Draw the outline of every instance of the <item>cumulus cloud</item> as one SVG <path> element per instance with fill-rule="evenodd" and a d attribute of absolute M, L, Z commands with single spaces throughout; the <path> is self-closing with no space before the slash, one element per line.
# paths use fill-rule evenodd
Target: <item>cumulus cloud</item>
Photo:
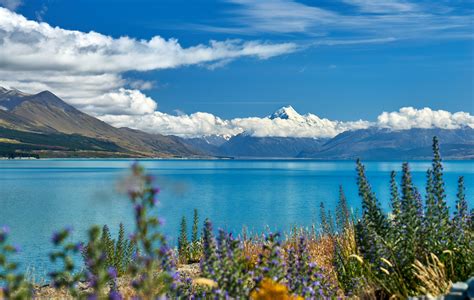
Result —
<path fill-rule="evenodd" d="M 157 104 L 154 100 L 144 95 L 138 90 L 130 90 L 121 88 L 116 92 L 110 92 L 102 95 L 96 98 L 87 99 L 87 102 L 82 102 L 76 105 L 82 110 L 91 112 L 95 114 L 100 114 L 123 115 L 123 114 L 136 115 L 151 114 L 156 110 Z"/>
<path fill-rule="evenodd" d="M 300 115 L 290 107 L 293 111 L 290 118 L 283 118 L 271 116 L 262 118 L 256 117 L 242 118 L 238 118 L 227 120 L 222 119 L 209 113 L 198 112 L 188 115 L 182 114 L 176 115 L 171 115 L 160 112 L 155 112 L 151 114 L 137 116 L 121 115 L 105 115 L 99 117 L 104 121 L 118 127 L 130 127 L 154 133 L 187 137 L 195 137 L 209 135 L 233 136 L 244 132 L 250 135 L 260 137 L 310 137 L 315 138 L 328 137 L 332 137 L 344 131 L 366 128 L 372 123 L 365 121 L 346 122 L 334 121 L 319 117 L 313 114 Z"/>
<path fill-rule="evenodd" d="M 140 116 L 120 115 L 103 115 L 98 118 L 117 127 L 129 127 L 154 133 L 158 133 L 168 135 L 175 135 L 185 137 L 194 137 L 206 135 L 213 135 L 232 136 L 243 132 L 242 128 L 237 127 L 230 121 L 222 119 L 209 113 L 198 112 L 188 115 L 172 115 L 156 111 L 154 113 Z"/>
<path fill-rule="evenodd" d="M 151 82 L 129 81 L 122 75 L 129 71 L 147 71 L 182 67 L 192 65 L 213 65 L 242 57 L 253 57 L 259 59 L 266 59 L 298 50 L 294 43 L 281 43 L 277 44 L 258 41 L 246 41 L 236 40 L 214 41 L 185 48 L 174 38 L 166 39 L 157 35 L 147 40 L 139 40 L 127 36 L 115 38 L 95 32 L 82 32 L 53 27 L 46 23 L 29 20 L 22 16 L 0 6 L 0 84 L 34 92 L 49 90 L 61 96 L 68 102 L 95 114 L 109 113 L 114 114 L 121 113 L 133 115 L 149 113 L 151 99 L 138 90 L 151 88 Z M 13 8 L 13 2 L 9 1 L 9 8 Z M 125 89 L 127 83 L 132 89 Z M 95 113 L 92 108 L 99 108 Z M 126 112 L 127 106 L 131 111 Z"/>
<path fill-rule="evenodd" d="M 101 119 L 117 127 L 129 127 L 149 132 L 186 137 L 196 137 L 210 135 L 232 136 L 243 133 L 258 137 L 295 137 L 318 138 L 330 138 L 345 131 L 364 129 L 371 127 L 386 128 L 394 130 L 405 130 L 413 128 L 431 128 L 456 129 L 465 126 L 474 128 L 474 117 L 465 112 L 450 113 L 442 110 L 434 111 L 429 108 L 417 109 L 410 107 L 401 108 L 398 112 L 384 112 L 379 115 L 376 122 L 363 120 L 343 122 L 319 117 L 311 113 L 300 115 L 290 107 L 284 107 L 271 116 L 261 117 L 236 118 L 228 120 L 222 119 L 209 113 L 198 112 L 188 115 L 184 114 L 172 115 L 160 112 L 154 112 L 150 114 L 134 116 L 126 115 L 102 115 Z M 283 110 L 284 115 L 280 115 Z"/>
<path fill-rule="evenodd" d="M 472 116 L 468 113 L 462 112 L 451 113 L 443 110 L 433 110 L 429 108 L 417 109 L 410 107 L 403 107 L 397 112 L 383 112 L 377 119 L 377 125 L 382 128 L 389 128 L 395 130 L 404 130 L 414 128 L 432 128 L 455 129 L 466 126 L 474 128 L 474 116 Z"/>

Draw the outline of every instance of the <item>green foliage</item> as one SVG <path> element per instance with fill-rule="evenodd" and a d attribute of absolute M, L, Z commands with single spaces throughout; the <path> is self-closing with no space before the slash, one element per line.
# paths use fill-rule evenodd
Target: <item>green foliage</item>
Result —
<path fill-rule="evenodd" d="M 433 155 L 432 168 L 433 176 L 432 183 L 433 185 L 430 197 L 432 197 L 434 202 L 434 207 L 431 208 L 432 214 L 432 220 L 433 230 L 429 233 L 432 238 L 432 249 L 434 254 L 438 256 L 445 250 L 447 249 L 449 241 L 448 239 L 449 235 L 449 211 L 446 202 L 446 197 L 444 188 L 443 171 L 442 161 L 437 137 L 433 137 Z"/>
<path fill-rule="evenodd" d="M 453 258 L 453 268 L 455 268 L 453 275 L 453 280 L 461 280 L 470 277 L 474 275 L 474 231 L 470 225 L 471 217 L 468 207 L 467 201 L 465 197 L 464 177 L 460 176 L 458 182 L 458 188 L 456 204 L 454 215 L 452 221 L 451 220 L 452 244 L 453 250 L 455 254 Z"/>
<path fill-rule="evenodd" d="M 198 210 L 196 209 L 194 209 L 193 213 L 193 217 L 192 236 L 192 244 L 198 243 L 199 241 L 199 224 L 198 226 L 199 222 Z"/>
<path fill-rule="evenodd" d="M 187 230 L 186 219 L 183 215 L 180 228 L 180 235 L 178 239 L 178 251 L 179 261 L 183 263 L 187 263 L 188 259 L 189 247 L 189 243 L 187 235 Z"/>
<path fill-rule="evenodd" d="M 227 234 L 223 230 L 219 230 L 217 239 L 213 236 L 212 226 L 209 220 L 206 219 L 203 232 L 203 241 L 204 249 L 203 258 L 201 262 L 201 268 L 202 276 L 213 280 L 218 285 L 213 289 L 213 293 L 218 298 L 224 296 L 224 292 L 228 297 L 237 298 L 248 297 L 251 288 L 248 284 L 251 280 L 251 274 L 247 270 L 248 263 L 242 252 L 243 250 L 241 241 L 233 238 L 231 234 Z"/>
<path fill-rule="evenodd" d="M 463 178 L 459 178 L 456 210 L 452 219 L 450 219 L 444 187 L 442 162 L 439 149 L 438 140 L 433 138 L 433 156 L 432 169 L 427 171 L 426 200 L 424 206 L 419 192 L 413 183 L 408 163 L 402 164 L 401 193 L 399 193 L 395 172 L 391 172 L 390 181 L 391 203 L 392 211 L 389 219 L 384 216 L 365 176 L 365 170 L 360 161 L 357 162 L 359 193 L 362 199 L 363 214 L 362 219 L 356 224 L 357 248 L 360 252 L 360 257 L 357 250 L 348 251 L 354 253 L 352 257 L 359 257 L 360 269 L 350 265 L 348 257 L 347 245 L 343 246 L 344 237 L 337 237 L 336 244 L 335 266 L 338 271 L 339 280 L 345 290 L 357 292 L 357 288 L 352 286 L 346 275 L 353 271 L 355 276 L 362 274 L 367 286 L 372 286 L 383 295 L 404 298 L 426 292 L 427 283 L 420 280 L 431 277 L 429 274 L 438 274 L 442 284 L 447 287 L 450 281 L 466 280 L 474 273 L 473 230 L 469 223 L 471 218 L 465 196 Z"/>
<path fill-rule="evenodd" d="M 62 269 L 49 273 L 52 280 L 52 285 L 57 288 L 66 288 L 74 298 L 103 298 L 113 295 L 116 289 L 115 280 L 117 276 L 117 271 L 111 265 L 106 255 L 107 249 L 110 245 L 106 237 L 110 237 L 106 226 L 101 237 L 101 229 L 97 226 L 92 226 L 89 231 L 87 246 L 84 248 L 82 243 L 76 243 L 67 242 L 71 229 L 67 228 L 54 234 L 52 239 L 53 243 L 58 249 L 50 253 L 50 257 L 53 262 L 62 261 Z M 73 257 L 81 251 L 85 261 L 87 272 L 81 272 L 74 262 Z M 92 289 L 92 292 L 80 292 L 77 285 L 81 281 L 87 281 Z"/>
<path fill-rule="evenodd" d="M 332 233 L 330 224 L 330 220 L 326 213 L 326 210 L 323 202 L 320 202 L 320 215 L 321 227 L 323 234 L 325 234 L 329 235 Z"/>
<path fill-rule="evenodd" d="M 198 233 L 199 227 L 199 218 L 197 209 L 194 209 L 192 229 L 192 236 L 191 241 L 188 240 L 187 231 L 187 225 L 185 217 L 183 215 L 182 219 L 179 232 L 178 245 L 178 258 L 179 262 L 185 264 L 190 263 L 194 263 L 199 262 L 202 255 L 202 242 L 199 238 Z"/>
<path fill-rule="evenodd" d="M 18 271 L 18 264 L 10 260 L 10 256 L 17 253 L 20 249 L 7 243 L 9 232 L 9 228 L 5 226 L 0 228 L 0 298 L 13 299 L 26 299 L 31 297 L 32 293 L 32 286 L 25 279 L 23 274 Z"/>
<path fill-rule="evenodd" d="M 116 272 L 118 277 L 125 275 L 127 272 L 129 267 L 133 262 L 133 256 L 137 250 L 133 242 L 125 237 L 125 230 L 123 224 L 120 222 L 117 240 L 112 239 L 108 226 L 104 224 L 100 237 L 100 244 L 95 244 L 100 246 L 99 250 L 105 254 L 105 270 L 113 267 Z M 82 250 L 82 254 L 86 267 L 89 265 L 87 263 L 91 257 L 88 257 L 88 251 L 91 245 L 87 244 Z M 92 272 L 92 269 L 87 271 Z"/>
<path fill-rule="evenodd" d="M 131 275 L 137 278 L 132 284 L 139 298 L 151 299 L 159 295 L 165 294 L 170 288 L 175 275 L 174 266 L 174 262 L 171 249 L 167 245 L 165 236 L 158 230 L 162 222 L 156 217 L 148 215 L 148 211 L 154 208 L 156 204 L 159 191 L 153 184 L 153 177 L 145 174 L 144 169 L 135 163 L 132 168 L 133 176 L 131 180 L 129 191 L 129 195 L 135 209 L 135 230 L 132 241 L 138 247 L 139 252 L 135 259 L 134 263 L 130 266 Z"/>
<path fill-rule="evenodd" d="M 350 226 L 351 221 L 351 217 L 348 206 L 346 197 L 342 186 L 339 186 L 339 196 L 338 203 L 336 207 L 336 223 L 337 231 L 340 233 L 344 232 L 346 228 Z"/>

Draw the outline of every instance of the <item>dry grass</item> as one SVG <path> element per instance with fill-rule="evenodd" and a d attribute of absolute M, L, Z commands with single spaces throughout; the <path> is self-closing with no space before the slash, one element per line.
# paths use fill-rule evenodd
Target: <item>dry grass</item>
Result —
<path fill-rule="evenodd" d="M 437 256 L 432 253 L 426 260 L 426 264 L 421 263 L 418 259 L 413 264 L 415 275 L 420 281 L 420 292 L 424 294 L 428 294 L 434 296 L 445 294 L 450 288 L 452 284 L 448 278 L 445 265 L 439 260 Z"/>

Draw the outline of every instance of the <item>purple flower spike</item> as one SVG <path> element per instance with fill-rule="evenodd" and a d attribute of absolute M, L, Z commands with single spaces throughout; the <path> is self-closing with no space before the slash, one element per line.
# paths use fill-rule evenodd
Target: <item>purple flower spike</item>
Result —
<path fill-rule="evenodd" d="M 111 291 L 109 294 L 109 299 L 112 300 L 122 300 L 123 298 L 121 294 L 117 291 Z"/>
<path fill-rule="evenodd" d="M 115 268 L 113 267 L 109 267 L 108 269 L 108 273 L 109 277 L 113 279 L 117 278 L 117 272 Z"/>

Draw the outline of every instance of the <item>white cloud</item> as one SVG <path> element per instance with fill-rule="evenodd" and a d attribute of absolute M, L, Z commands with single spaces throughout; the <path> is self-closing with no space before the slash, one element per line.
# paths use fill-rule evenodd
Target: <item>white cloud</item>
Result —
<path fill-rule="evenodd" d="M 379 13 L 395 13 L 416 11 L 419 7 L 415 4 L 407 1 L 391 0 L 343 0 L 343 2 L 353 5 L 359 8 L 362 12 Z"/>
<path fill-rule="evenodd" d="M 405 107 L 396 112 L 384 112 L 379 115 L 376 122 L 362 120 L 345 122 L 326 119 L 310 113 L 303 115 L 299 114 L 291 108 L 283 108 L 289 117 L 279 117 L 275 116 L 239 118 L 228 120 L 222 119 L 212 114 L 199 112 L 188 115 L 183 114 L 171 115 L 160 112 L 137 116 L 121 115 L 104 115 L 99 118 L 117 127 L 129 127 L 149 132 L 186 137 L 195 137 L 209 135 L 233 136 L 244 132 L 253 136 L 262 137 L 295 137 L 330 138 L 345 131 L 363 129 L 371 127 L 388 128 L 394 130 L 405 130 L 413 128 L 431 128 L 454 129 L 464 126 L 474 127 L 474 117 L 465 112 L 450 113 L 442 110 L 434 111 L 429 108 L 417 109 L 410 107 Z"/>
<path fill-rule="evenodd" d="M 319 44 L 335 45 L 324 41 L 343 37 L 350 41 L 350 44 L 363 44 L 375 40 L 393 39 L 397 40 L 412 39 L 440 39 L 444 38 L 465 39 L 472 39 L 472 13 L 469 9 L 461 10 L 452 8 L 457 4 L 445 1 L 437 3 L 409 0 L 347 0 L 331 1 L 330 5 L 314 1 L 308 4 L 293 0 L 226 0 L 235 5 L 228 12 L 231 16 L 229 20 L 231 25 L 224 27 L 209 25 L 199 25 L 198 29 L 206 31 L 246 34 L 265 33 L 283 34 L 292 33 L 305 34 L 314 38 Z M 338 6 L 351 8 L 338 10 L 332 9 Z"/>
<path fill-rule="evenodd" d="M 404 130 L 414 128 L 432 128 L 455 129 L 466 126 L 474 128 L 474 116 L 472 116 L 468 113 L 462 112 L 451 113 L 443 110 L 433 110 L 429 108 L 417 109 L 410 107 L 403 107 L 397 112 L 383 112 L 377 119 L 377 126 L 384 128 L 389 128 L 395 130 Z"/>
<path fill-rule="evenodd" d="M 121 115 L 108 115 L 100 116 L 99 118 L 117 127 L 129 127 L 153 133 L 158 133 L 168 135 L 174 135 L 188 137 L 192 137 L 206 135 L 235 135 L 242 132 L 242 129 L 235 126 L 229 121 L 220 118 L 209 113 L 198 112 L 188 115 L 180 115 L 176 116 L 156 111 L 153 113 L 139 116 Z"/>
<path fill-rule="evenodd" d="M 15 10 L 24 3 L 23 2 L 22 0 L 0 0 L 0 5 L 5 7 L 11 10 Z"/>
<path fill-rule="evenodd" d="M 129 115 L 141 115 L 153 113 L 157 108 L 157 103 L 152 99 L 144 95 L 138 90 L 130 90 L 121 88 L 116 92 L 110 92 L 94 98 L 88 98 L 87 102 L 83 101 L 75 106 L 82 110 L 97 115 L 103 114 L 118 115 L 128 114 Z"/>
<path fill-rule="evenodd" d="M 256 117 L 242 118 L 238 118 L 227 120 L 222 119 L 209 113 L 198 112 L 188 115 L 181 114 L 176 116 L 158 112 L 139 116 L 119 115 L 108 115 L 100 116 L 101 119 L 117 127 L 129 127 L 155 133 L 188 137 L 193 137 L 207 135 L 214 135 L 231 136 L 245 132 L 253 136 L 262 137 L 268 136 L 279 137 L 332 137 L 344 131 L 366 128 L 370 126 L 370 122 L 360 120 L 355 122 L 347 122 L 333 121 L 326 119 L 322 119 L 317 116 L 312 114 L 300 115 L 296 112 L 292 113 L 291 118 L 287 119 L 266 117 L 262 118 Z"/>
<path fill-rule="evenodd" d="M 142 81 L 128 81 L 122 74 L 129 71 L 147 71 L 182 67 L 192 65 L 213 65 L 243 57 L 253 57 L 259 59 L 266 59 L 298 50 L 294 43 L 282 43 L 276 44 L 257 41 L 228 40 L 222 41 L 210 41 L 208 45 L 200 44 L 186 48 L 182 47 L 176 39 L 166 39 L 157 35 L 148 40 L 140 40 L 128 37 L 115 38 L 92 31 L 87 33 L 53 27 L 46 23 L 29 20 L 22 16 L 0 6 L 0 84 L 33 92 L 49 90 L 57 94 L 70 103 L 92 114 L 128 114 L 133 115 L 147 113 L 157 104 L 152 105 L 150 98 L 138 91 L 151 88 L 153 83 Z M 133 89 L 126 90 L 127 85 Z"/>

